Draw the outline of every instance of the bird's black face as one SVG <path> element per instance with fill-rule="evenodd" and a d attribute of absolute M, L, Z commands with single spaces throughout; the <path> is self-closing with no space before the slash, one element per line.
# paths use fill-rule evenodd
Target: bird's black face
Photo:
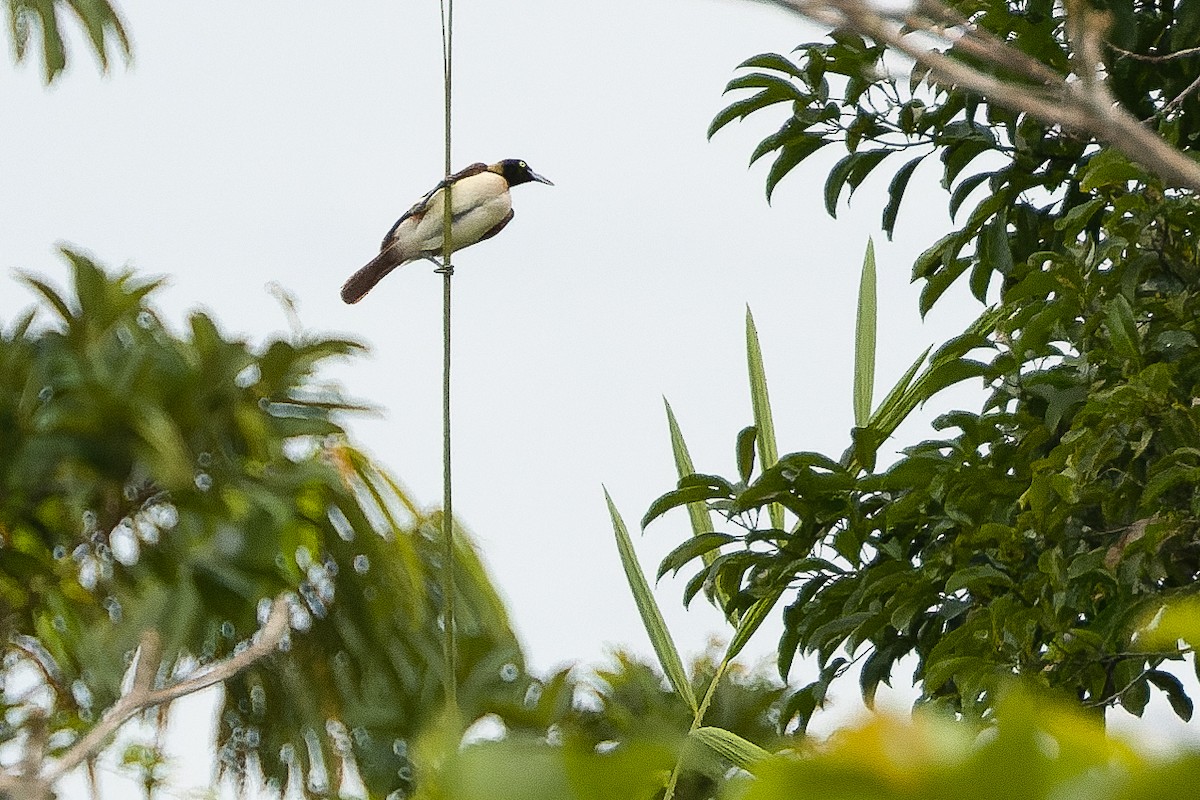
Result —
<path fill-rule="evenodd" d="M 550 185 L 554 185 L 551 181 L 539 175 L 531 170 L 525 161 L 517 159 L 507 159 L 500 162 L 500 172 L 508 184 L 512 186 L 535 181 Z"/>

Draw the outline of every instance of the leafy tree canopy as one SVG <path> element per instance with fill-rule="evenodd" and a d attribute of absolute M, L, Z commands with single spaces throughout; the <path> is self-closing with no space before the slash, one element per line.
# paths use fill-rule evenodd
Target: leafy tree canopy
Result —
<path fill-rule="evenodd" d="M 221 769 L 238 775 L 262 773 L 280 787 L 293 775 L 314 776 L 311 791 L 336 790 L 344 762 L 354 762 L 368 788 L 383 795 L 412 779 L 405 743 L 434 716 L 441 690 L 440 590 L 435 571 L 442 555 L 438 519 L 420 510 L 399 486 L 349 443 L 337 417 L 355 408 L 313 376 L 323 361 L 357 352 L 355 343 L 302 334 L 257 345 L 225 335 L 204 312 L 191 314 L 184 333 L 172 332 L 149 303 L 159 282 L 106 272 L 81 253 L 64 251 L 75 276 L 69 293 L 27 277 L 42 303 L 0 333 L 0 620 L 8 646 L 9 671 L 19 662 L 35 668 L 42 688 L 7 707 L 0 740 L 19 741 L 32 718 L 43 718 L 51 756 L 63 753 L 117 700 L 132 653 L 147 629 L 162 634 L 160 684 L 234 654 L 260 624 L 273 597 L 283 594 L 289 601 L 292 632 L 281 651 L 227 681 L 218 742 Z M 466 538 L 458 548 L 460 703 L 469 719 L 498 702 L 522 698 L 529 680 L 505 611 Z"/>
<path fill-rule="evenodd" d="M 738 477 L 692 476 L 653 506 L 646 522 L 671 507 L 704 500 L 725 519 L 722 535 L 681 546 L 662 566 L 672 570 L 703 554 L 707 560 L 688 588 L 714 587 L 734 614 L 764 597 L 787 596 L 778 665 L 785 676 L 797 652 L 817 654 L 822 678 L 797 695 L 789 709 L 802 727 L 820 705 L 830 682 L 859 660 L 863 695 L 869 700 L 899 659 L 914 653 L 924 699 L 973 715 L 988 715 L 1004 679 L 1016 674 L 1066 693 L 1093 710 L 1117 705 L 1141 715 L 1153 688 L 1164 692 L 1181 718 L 1191 718 L 1193 703 L 1164 664 L 1192 652 L 1174 643 L 1146 646 L 1143 628 L 1165 601 L 1193 593 L 1200 562 L 1200 415 L 1200 342 L 1197 338 L 1200 208 L 1191 194 L 1174 190 L 1149 170 L 1077 132 L 931 80 L 923 68 L 901 76 L 886 48 L 854 33 L 852 21 L 826 41 L 801 45 L 790 55 L 767 53 L 748 59 L 728 89 L 754 91 L 717 115 L 710 132 L 764 108 L 790 111 L 778 131 L 760 142 L 751 160 L 773 154 L 767 192 L 814 153 L 830 145 L 846 148 L 824 184 L 828 211 L 885 163 L 892 169 L 882 227 L 890 233 L 903 221 L 904 194 L 918 166 L 936 156 L 952 215 L 970 209 L 964 222 L 917 258 L 912 276 L 923 284 L 922 313 L 964 275 L 977 298 L 992 303 L 972 329 L 942 348 L 926 370 L 954 380 L 981 376 L 989 394 L 981 410 L 950 413 L 935 421 L 938 437 L 909 447 L 887 468 L 875 471 L 876 451 L 895 426 L 878 412 L 852 432 L 850 448 L 840 458 L 811 453 L 788 454 L 752 473 L 739 438 Z M 1200 42 L 1200 5 L 1128 1 L 1106 4 L 1115 19 L 1104 56 L 1110 88 L 1127 109 L 1185 151 L 1194 149 L 1200 121 L 1193 50 Z M 953 2 L 965 18 L 1064 76 L 1076 69 L 1068 39 L 1068 12 L 1054 2 Z M 922 402 L 950 380 L 910 383 L 914 371 L 900 385 Z M 973 52 L 951 49 L 952 57 L 980 66 Z M 767 511 L 780 505 L 792 513 L 786 525 Z"/>

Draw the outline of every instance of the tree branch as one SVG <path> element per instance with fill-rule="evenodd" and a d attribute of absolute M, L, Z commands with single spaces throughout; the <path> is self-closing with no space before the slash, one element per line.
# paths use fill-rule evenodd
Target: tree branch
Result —
<path fill-rule="evenodd" d="M 1127 50 L 1107 41 L 1106 46 L 1121 56 L 1141 61 L 1155 63 L 1163 63 L 1182 58 L 1200 55 L 1200 46 L 1163 54 L 1142 54 Z"/>
<path fill-rule="evenodd" d="M 51 788 L 58 779 L 100 752 L 108 739 L 123 725 L 141 712 L 228 680 L 254 663 L 275 651 L 289 629 L 288 601 L 284 595 L 274 601 L 269 615 L 262 627 L 243 650 L 197 675 L 159 689 L 154 689 L 154 680 L 160 666 L 162 654 L 161 637 L 157 631 L 149 630 L 143 634 L 133 678 L 128 692 L 106 711 L 99 722 L 60 757 L 48 765 L 28 767 L 20 774 L 0 773 L 0 793 L 15 798 L 52 798 Z"/>
<path fill-rule="evenodd" d="M 1035 117 L 1047 123 L 1085 134 L 1110 146 L 1163 179 L 1168 185 L 1200 191 L 1200 166 L 1143 125 L 1116 102 L 1103 79 L 1101 52 L 1111 17 L 1079 0 L 1068 1 L 1068 26 L 1079 80 L 1070 80 L 978 27 L 939 0 L 918 0 L 909 9 L 887 10 L 856 0 L 766 0 L 811 20 L 857 33 L 909 56 L 939 83 L 979 93 L 992 102 Z M 950 55 L 956 51 L 1029 81 L 1029 85 L 990 74 Z"/>

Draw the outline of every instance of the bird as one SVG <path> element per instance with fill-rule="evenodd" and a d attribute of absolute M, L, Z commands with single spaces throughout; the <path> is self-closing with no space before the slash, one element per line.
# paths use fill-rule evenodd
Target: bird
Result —
<path fill-rule="evenodd" d="M 443 253 L 445 187 L 450 184 L 452 209 L 451 236 L 452 250 L 456 251 L 497 235 L 514 217 L 509 189 L 522 183 L 537 182 L 553 185 L 551 181 L 531 170 L 525 160 L 506 159 L 493 164 L 475 163 L 441 181 L 396 222 L 384 237 L 379 254 L 350 277 L 341 288 L 341 297 L 346 304 L 357 303 L 384 277 L 394 269 L 412 261 Z"/>

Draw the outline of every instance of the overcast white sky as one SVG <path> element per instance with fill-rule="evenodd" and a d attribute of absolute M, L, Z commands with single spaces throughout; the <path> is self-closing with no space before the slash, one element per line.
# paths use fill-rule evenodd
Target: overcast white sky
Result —
<path fill-rule="evenodd" d="M 557 184 L 515 188 L 516 219 L 501 235 L 455 257 L 455 514 L 475 534 L 538 671 L 571 661 L 595 663 L 615 646 L 651 653 L 620 570 L 601 490 L 603 481 L 633 529 L 651 501 L 675 483 L 661 397 L 671 400 L 699 470 L 732 474 L 735 432 L 751 422 L 744 355 L 744 314 L 748 303 L 759 327 L 782 452 L 805 449 L 840 455 L 849 430 L 855 293 L 866 237 L 876 236 L 881 298 L 878 394 L 882 394 L 924 347 L 959 331 L 981 308 L 962 291 L 950 295 L 923 324 L 908 279 L 912 258 L 949 226 L 934 163 L 918 171 L 893 244 L 877 231 L 886 174 L 863 185 L 853 207 L 833 222 L 821 207 L 825 170 L 838 153 L 794 171 L 767 205 L 762 186 L 769 158 L 747 171 L 748 154 L 783 111 L 704 137 L 735 65 L 755 52 L 786 51 L 821 34 L 770 6 L 734 0 L 620 0 L 591 4 L 520 0 L 502 3 L 458 1 L 455 34 L 455 165 L 520 157 Z M 126 0 L 120 4 L 134 40 L 135 64 L 102 78 L 81 45 L 69 72 L 51 89 L 42 88 L 36 62 L 0 71 L 0 324 L 33 300 L 10 276 L 18 268 L 65 280 L 57 242 L 87 249 L 102 263 L 170 276 L 159 303 L 176 323 L 192 308 L 206 307 L 230 330 L 260 339 L 287 328 L 286 318 L 265 286 L 277 281 L 296 295 L 306 327 L 363 339 L 373 354 L 328 372 L 353 396 L 381 406 L 382 416 L 353 420 L 351 431 L 426 504 L 441 504 L 441 278 L 419 263 L 392 274 L 358 306 L 344 306 L 337 294 L 343 279 L 374 255 L 391 222 L 439 179 L 442 169 L 440 41 L 437 2 L 214 2 L 187 4 Z M 658 596 L 681 649 L 695 655 L 722 625 L 701 600 L 685 613 L 678 602 L 683 582 L 663 581 Z M 647 572 L 687 531 L 684 515 L 655 524 L 638 544 Z M 928 411 L 890 442 L 892 452 L 925 436 Z M 761 634 L 752 656 L 773 654 L 777 626 Z M 974 386 L 954 396 L 973 409 L 982 398 Z M 854 687 L 847 684 L 842 709 L 855 709 Z"/>

